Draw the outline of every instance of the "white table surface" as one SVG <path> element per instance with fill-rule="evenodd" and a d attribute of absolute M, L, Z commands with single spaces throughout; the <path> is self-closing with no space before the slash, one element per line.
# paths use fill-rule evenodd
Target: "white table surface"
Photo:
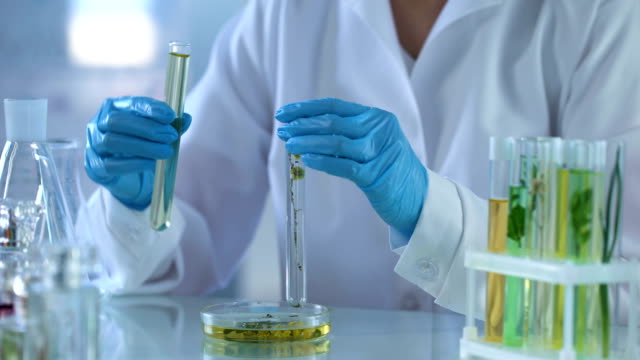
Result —
<path fill-rule="evenodd" d="M 101 347 L 102 359 L 246 359 L 251 357 L 245 353 L 255 350 L 234 342 L 227 355 L 213 349 L 224 349 L 224 343 L 210 343 L 202 333 L 199 312 L 201 308 L 207 305 L 224 302 L 220 299 L 201 297 L 136 296 L 112 298 L 104 302 L 101 331 Z M 331 308 L 332 329 L 328 338 L 330 350 L 322 354 L 287 357 L 288 359 L 355 360 L 389 360 L 400 359 L 441 360 L 458 359 L 458 345 L 464 322 L 463 316 L 451 314 L 340 308 Z M 291 350 L 284 349 L 280 347 L 262 348 L 261 352 L 303 351 L 298 348 Z M 243 357 L 233 357 L 228 354 L 235 351 L 243 353 Z M 274 354 L 260 358 L 278 358 Z"/>

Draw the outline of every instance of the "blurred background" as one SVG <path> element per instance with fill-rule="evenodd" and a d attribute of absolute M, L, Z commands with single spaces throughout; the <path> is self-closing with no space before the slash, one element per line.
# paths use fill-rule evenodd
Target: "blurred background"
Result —
<path fill-rule="evenodd" d="M 49 114 L 48 137 L 53 138 L 73 138 L 85 144 L 85 125 L 90 120 L 106 97 L 129 95 L 142 95 L 163 99 L 168 43 L 173 40 L 183 40 L 192 43 L 192 55 L 189 84 L 190 88 L 195 85 L 206 69 L 212 44 L 224 23 L 241 10 L 247 0 L 22 0 L 18 1 L 0 0 L 0 99 L 34 97 L 49 99 Z M 272 300 L 280 298 L 279 260 L 271 201 L 269 200 L 252 246 L 244 258 L 239 271 L 230 285 L 214 295 L 240 298 Z M 0 140 L 5 141 L 4 112 L 0 110 Z M 83 172 L 83 180 L 87 195 L 95 188 Z"/>

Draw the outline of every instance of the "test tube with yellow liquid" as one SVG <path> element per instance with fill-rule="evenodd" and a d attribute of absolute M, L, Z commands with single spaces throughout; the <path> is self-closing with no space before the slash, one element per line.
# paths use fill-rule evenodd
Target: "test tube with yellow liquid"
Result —
<path fill-rule="evenodd" d="M 489 215 L 488 250 L 495 253 L 504 253 L 506 249 L 507 225 L 509 206 L 509 174 L 514 161 L 515 139 L 510 137 L 505 138 L 494 137 L 490 138 L 490 182 Z M 485 340 L 492 342 L 503 342 L 503 335 L 505 289 L 505 276 L 493 273 L 487 273 L 487 281 L 485 327 Z"/>
<path fill-rule="evenodd" d="M 180 143 L 180 137 L 171 145 L 174 151 L 172 157 L 156 161 L 153 192 L 150 211 L 151 211 L 150 220 L 152 228 L 157 231 L 163 231 L 170 226 L 171 213 L 173 201 Z M 165 84 L 165 100 L 174 111 L 177 118 L 171 124 L 180 135 L 183 130 L 183 116 L 191 49 L 190 44 L 182 42 L 170 42 L 169 47 L 169 59 Z"/>

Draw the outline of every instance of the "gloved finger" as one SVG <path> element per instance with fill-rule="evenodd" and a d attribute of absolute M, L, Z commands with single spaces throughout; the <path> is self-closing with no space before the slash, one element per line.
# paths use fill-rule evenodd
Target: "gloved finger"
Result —
<path fill-rule="evenodd" d="M 98 155 L 103 157 L 111 155 L 122 155 L 132 157 L 140 157 L 152 159 L 166 159 L 173 155 L 173 150 L 170 145 L 153 142 L 130 136 L 113 133 L 104 134 L 99 131 L 89 131 L 89 136 L 90 146 Z"/>
<path fill-rule="evenodd" d="M 138 173 L 145 171 L 153 171 L 155 168 L 156 161 L 148 158 L 132 157 L 101 157 L 92 149 L 88 147 L 85 154 L 85 166 L 87 173 L 91 173 L 93 178 L 99 178 L 101 183 L 109 180 L 113 177 L 127 174 Z"/>
<path fill-rule="evenodd" d="M 275 115 L 276 119 L 284 123 L 290 122 L 298 118 L 307 117 L 312 117 L 327 114 L 333 114 L 344 117 L 354 116 L 363 113 L 371 108 L 369 107 L 334 98 L 325 98 L 321 99 L 318 99 L 294 103 L 285 105 L 278 110 Z"/>
<path fill-rule="evenodd" d="M 108 173 L 105 169 L 103 160 L 105 160 L 97 154 L 95 152 L 90 146 L 87 146 L 85 153 L 85 159 L 84 164 L 85 170 L 90 179 L 99 184 L 105 185 L 113 180 L 114 176 Z"/>
<path fill-rule="evenodd" d="M 326 114 L 308 118 L 299 118 L 288 123 L 278 128 L 278 136 L 285 141 L 292 137 L 310 135 L 341 135 L 352 139 L 356 139 L 364 137 L 383 122 L 384 118 L 381 116 L 377 116 L 373 109 L 352 117 L 343 117 L 332 114 Z"/>
<path fill-rule="evenodd" d="M 102 158 L 102 167 L 107 174 L 115 176 L 141 172 L 146 171 L 152 171 L 155 169 L 156 161 L 151 159 L 136 157 L 128 158 L 114 157 Z"/>
<path fill-rule="evenodd" d="M 298 154 L 317 154 L 335 156 L 350 159 L 362 163 L 368 162 L 377 156 L 377 150 L 375 144 L 372 143 L 368 137 L 360 139 L 350 139 L 346 137 L 338 135 L 307 135 L 309 136 L 292 137 L 286 143 L 286 148 L 289 153 Z"/>
<path fill-rule="evenodd" d="M 165 124 L 171 123 L 176 117 L 175 113 L 168 104 L 162 101 L 147 97 L 135 96 L 124 96 L 126 97 L 111 98 L 106 100 L 104 105 L 111 105 L 111 108 L 125 112 L 129 112 L 139 116 L 146 117 L 155 120 L 160 123 Z"/>
<path fill-rule="evenodd" d="M 302 156 L 302 160 L 305 165 L 310 168 L 328 173 L 328 174 L 348 179 L 360 186 L 372 182 L 367 174 L 363 171 L 364 165 L 353 160 L 348 159 L 316 154 L 306 154 Z"/>
<path fill-rule="evenodd" d="M 103 133 L 115 133 L 132 136 L 160 143 L 170 144 L 178 139 L 178 133 L 172 125 L 160 123 L 150 118 L 140 116 L 130 112 L 125 112 L 116 110 L 108 113 L 97 120 L 97 127 Z"/>
<path fill-rule="evenodd" d="M 190 127 L 192 122 L 192 117 L 191 115 L 187 113 L 183 113 L 183 118 L 182 116 L 183 122 L 181 135 L 185 133 Z"/>

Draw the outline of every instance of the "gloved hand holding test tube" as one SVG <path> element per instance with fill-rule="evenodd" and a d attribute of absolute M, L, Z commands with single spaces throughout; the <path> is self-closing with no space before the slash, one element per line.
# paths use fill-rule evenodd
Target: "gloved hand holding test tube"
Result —
<path fill-rule="evenodd" d="M 172 144 L 173 154 L 169 159 L 161 159 L 156 161 L 154 184 L 151 205 L 151 214 L 150 219 L 152 228 L 157 231 L 163 231 L 169 227 L 175 186 L 175 182 L 179 152 L 180 140 L 179 138 Z M 182 133 L 184 104 L 186 92 L 190 55 L 190 44 L 181 42 L 170 42 L 169 61 L 165 86 L 165 100 L 174 111 L 177 118 L 171 123 L 178 133 Z"/>

